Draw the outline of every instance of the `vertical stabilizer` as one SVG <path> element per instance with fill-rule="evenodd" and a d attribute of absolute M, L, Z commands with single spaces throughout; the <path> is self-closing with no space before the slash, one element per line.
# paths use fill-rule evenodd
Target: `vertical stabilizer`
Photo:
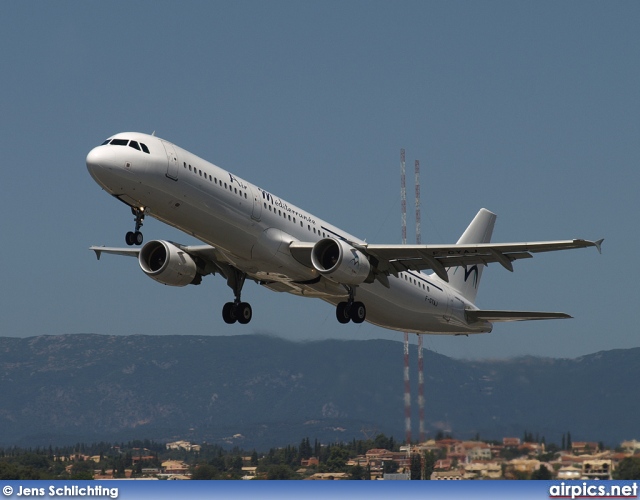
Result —
<path fill-rule="evenodd" d="M 475 304 L 475 301 L 480 280 L 485 265 L 481 264 L 470 266 L 461 266 L 448 269 L 449 283 L 452 287 L 459 291 L 465 298 Z M 493 213 L 483 208 L 482 208 L 469 225 L 456 244 L 490 243 L 491 238 L 495 222 L 497 216 Z"/>

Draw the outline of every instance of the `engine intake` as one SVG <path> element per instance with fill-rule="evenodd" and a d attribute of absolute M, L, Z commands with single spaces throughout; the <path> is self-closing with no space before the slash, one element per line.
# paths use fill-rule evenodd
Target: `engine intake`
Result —
<path fill-rule="evenodd" d="M 200 284 L 201 277 L 198 273 L 196 263 L 190 255 L 173 244 L 169 242 L 160 240 L 155 240 L 149 242 L 143 246 L 139 254 L 139 265 L 145 274 L 155 280 L 165 285 L 182 287 L 191 284 Z"/>
<path fill-rule="evenodd" d="M 311 253 L 311 260 L 314 267 L 318 272 L 334 281 L 338 283 L 352 285 L 357 285 L 367 281 L 370 276 L 371 270 L 371 266 L 368 259 L 365 254 L 343 241 L 332 238 L 326 238 L 317 242 L 314 246 Z"/>

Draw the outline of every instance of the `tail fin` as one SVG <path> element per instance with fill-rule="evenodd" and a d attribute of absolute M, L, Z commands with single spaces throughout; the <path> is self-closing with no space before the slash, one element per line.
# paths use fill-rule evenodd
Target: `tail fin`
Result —
<path fill-rule="evenodd" d="M 447 271 L 449 278 L 449 284 L 463 295 L 467 299 L 474 304 L 483 269 L 486 265 L 478 264 L 478 265 L 450 268 Z M 456 244 L 490 243 L 491 238 L 495 222 L 497 216 L 493 213 L 483 208 L 482 208 L 469 225 Z"/>

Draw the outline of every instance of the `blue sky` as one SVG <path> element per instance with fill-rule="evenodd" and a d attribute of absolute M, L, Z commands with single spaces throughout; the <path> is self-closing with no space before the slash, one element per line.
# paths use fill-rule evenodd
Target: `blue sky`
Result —
<path fill-rule="evenodd" d="M 242 297 L 253 304 L 254 318 L 248 326 L 224 325 L 220 309 L 233 295 L 221 278 L 206 278 L 200 287 L 167 288 L 145 277 L 133 259 L 105 257 L 99 263 L 88 249 L 91 244 L 121 245 L 133 224 L 129 210 L 100 190 L 85 170 L 86 153 L 110 135 L 122 131 L 153 132 L 373 243 L 400 242 L 399 149 L 405 147 L 410 180 L 415 158 L 422 166 L 422 243 L 453 243 L 481 206 L 499 214 L 493 241 L 525 241 L 574 238 L 606 238 L 601 256 L 593 249 L 547 254 L 516 263 L 513 275 L 495 264 L 484 273 L 477 304 L 483 308 L 565 311 L 576 317 L 570 320 L 497 325 L 493 333 L 474 337 L 425 337 L 426 347 L 453 357 L 488 358 L 529 354 L 569 358 L 606 349 L 639 347 L 637 319 L 638 272 L 623 260 L 639 248 L 640 46 L 638 32 L 640 5 L 636 2 L 426 2 L 326 1 L 216 2 L 4 2 L 0 25 L 1 139 L 4 171 L 0 201 L 3 246 L 1 335 L 22 337 L 65 333 L 233 335 L 263 332 L 298 340 L 402 338 L 370 324 L 339 326 L 332 307 L 325 302 L 278 294 L 248 283 Z M 194 243 L 192 239 L 149 218 L 144 225 L 145 238 Z M 413 227 L 413 180 L 408 181 L 409 227 Z"/>

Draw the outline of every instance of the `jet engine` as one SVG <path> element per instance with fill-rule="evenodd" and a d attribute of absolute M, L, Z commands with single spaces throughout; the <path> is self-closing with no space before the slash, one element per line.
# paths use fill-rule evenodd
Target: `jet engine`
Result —
<path fill-rule="evenodd" d="M 201 276 L 197 270 L 197 265 L 193 258 L 186 252 L 182 250 L 170 242 L 158 240 L 154 240 L 147 243 L 142 247 L 139 256 L 139 265 L 146 275 L 163 284 L 173 286 L 185 286 L 189 284 L 199 284 L 201 280 Z"/>
<path fill-rule="evenodd" d="M 334 281 L 338 283 L 350 285 L 358 285 L 366 281 L 370 283 L 371 266 L 369 261 L 365 254 L 343 241 L 332 238 L 326 238 L 317 242 L 314 246 L 311 253 L 311 260 L 314 267 L 318 272 Z"/>

